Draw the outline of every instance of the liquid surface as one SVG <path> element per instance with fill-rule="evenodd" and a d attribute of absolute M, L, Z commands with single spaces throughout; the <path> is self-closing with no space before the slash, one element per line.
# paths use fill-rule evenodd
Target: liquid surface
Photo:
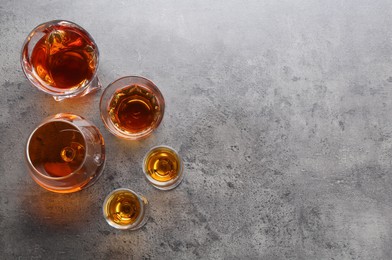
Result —
<path fill-rule="evenodd" d="M 129 86 L 114 93 L 109 106 L 109 112 L 110 118 L 115 126 L 121 131 L 127 133 L 138 133 L 149 129 L 153 126 L 159 115 L 160 111 L 156 98 L 151 92 L 139 86 Z"/>
<path fill-rule="evenodd" d="M 95 45 L 83 32 L 76 28 L 57 25 L 49 28 L 50 32 L 40 39 L 33 49 L 31 57 L 31 62 L 38 76 L 49 86 L 61 89 L 72 89 L 80 87 L 84 83 L 92 78 L 96 69 L 97 62 L 97 58 L 95 54 Z"/>
<path fill-rule="evenodd" d="M 160 148 L 154 151 L 150 154 L 148 156 L 145 162 L 145 168 L 148 175 L 152 177 L 155 181 L 165 182 L 169 181 L 177 177 L 179 172 L 179 166 L 180 164 L 178 156 L 170 150 L 166 148 Z"/>
<path fill-rule="evenodd" d="M 85 155 L 85 142 L 83 136 L 78 129 L 68 123 L 59 121 L 53 121 L 45 124 L 36 130 L 30 140 L 28 150 L 30 159 L 34 167 L 43 174 L 52 177 L 63 177 L 68 175 L 77 170 L 81 166 L 84 161 Z"/>
<path fill-rule="evenodd" d="M 118 191 L 113 194 L 108 200 L 106 205 L 104 206 L 105 214 L 110 220 L 119 225 L 128 225 L 133 224 L 141 213 L 141 206 L 139 201 L 136 195 L 130 192 L 126 191 Z"/>

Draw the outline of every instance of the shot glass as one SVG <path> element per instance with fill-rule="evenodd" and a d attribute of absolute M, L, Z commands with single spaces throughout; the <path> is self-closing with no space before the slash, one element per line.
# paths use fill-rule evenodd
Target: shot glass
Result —
<path fill-rule="evenodd" d="M 162 120 L 165 108 L 165 102 L 163 96 L 157 86 L 149 80 L 145 78 L 136 76 L 128 76 L 119 79 L 111 83 L 104 91 L 101 97 L 100 104 L 100 109 L 101 117 L 107 129 L 114 135 L 118 137 L 130 140 L 137 140 L 148 136 L 158 127 Z"/>
<path fill-rule="evenodd" d="M 97 127 L 80 116 L 72 114 L 61 113 L 47 118 L 39 125 L 33 131 L 28 139 L 26 147 L 26 157 L 27 163 L 31 177 L 41 186 L 50 191 L 61 193 L 68 193 L 75 192 L 88 187 L 94 183 L 102 173 L 105 163 L 105 150 L 104 141 Z"/>
<path fill-rule="evenodd" d="M 145 156 L 143 160 L 143 165 L 142 165 L 144 174 L 148 182 L 152 184 L 156 188 L 162 190 L 169 190 L 173 189 L 179 185 L 183 179 L 184 175 L 183 168 L 183 164 L 182 160 L 177 151 L 172 148 L 168 146 L 156 146 L 149 150 Z"/>
<path fill-rule="evenodd" d="M 21 59 L 22 68 L 25 75 L 32 85 L 42 91 L 51 95 L 57 101 L 78 96 L 83 96 L 93 91 L 98 90 L 101 86 L 97 76 L 97 72 L 99 61 L 99 53 L 97 45 L 89 33 L 81 27 L 73 22 L 62 20 L 54 20 L 39 25 L 30 32 L 25 41 L 22 48 Z"/>
<path fill-rule="evenodd" d="M 119 229 L 124 229 L 135 230 L 141 228 L 147 222 L 148 208 L 148 200 L 144 197 L 129 189 L 124 188 L 120 188 L 113 191 L 105 198 L 103 205 L 103 215 L 108 224 L 113 227 Z"/>

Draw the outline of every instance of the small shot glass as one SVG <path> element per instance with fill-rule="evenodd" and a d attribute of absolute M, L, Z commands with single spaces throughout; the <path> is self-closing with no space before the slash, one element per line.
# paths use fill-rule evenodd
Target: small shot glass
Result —
<path fill-rule="evenodd" d="M 129 189 L 124 188 L 120 188 L 111 192 L 105 199 L 103 205 L 103 215 L 108 224 L 113 227 L 119 229 L 126 230 L 124 229 L 135 230 L 140 228 L 146 224 L 148 215 L 148 200 L 144 197 Z"/>
<path fill-rule="evenodd" d="M 23 45 L 21 55 L 21 63 L 24 74 L 33 86 L 46 93 L 52 95 L 55 100 L 58 101 L 78 96 L 83 96 L 93 91 L 98 90 L 101 86 L 97 76 L 97 72 L 99 61 L 99 53 L 97 45 L 91 35 L 84 29 L 78 25 L 72 22 L 63 20 L 54 20 L 39 25 L 30 32 Z"/>
<path fill-rule="evenodd" d="M 172 148 L 168 146 L 156 146 L 149 150 L 145 156 L 143 160 L 143 164 L 142 166 L 144 174 L 149 183 L 150 183 L 156 188 L 162 190 L 169 190 L 173 189 L 179 185 L 183 179 L 184 175 L 183 166 L 182 160 L 177 151 Z"/>
<path fill-rule="evenodd" d="M 165 106 L 165 102 L 162 94 L 156 85 L 148 79 L 137 76 L 128 76 L 119 79 L 111 83 L 104 91 L 101 97 L 100 104 L 100 111 L 101 117 L 107 129 L 114 135 L 118 137 L 130 140 L 137 140 L 149 136 L 160 124 L 164 114 Z"/>

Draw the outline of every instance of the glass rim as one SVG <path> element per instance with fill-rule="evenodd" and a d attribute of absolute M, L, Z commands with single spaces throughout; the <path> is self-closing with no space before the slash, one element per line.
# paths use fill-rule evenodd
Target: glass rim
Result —
<path fill-rule="evenodd" d="M 169 146 L 165 145 L 158 145 L 149 149 L 146 153 L 144 157 L 142 162 L 142 166 L 143 172 L 148 181 L 149 182 L 156 188 L 162 190 L 169 190 L 173 189 L 179 185 L 181 183 L 184 176 L 184 170 L 182 157 L 179 154 L 175 149 Z M 158 181 L 154 179 L 149 175 L 147 170 L 146 169 L 146 165 L 149 155 L 156 150 L 161 149 L 159 148 L 164 148 L 170 151 L 174 154 L 175 154 L 179 161 L 179 168 L 177 177 L 168 181 Z"/>
<path fill-rule="evenodd" d="M 143 199 L 142 201 L 142 196 L 136 192 L 128 188 L 119 188 L 112 190 L 105 198 L 103 203 L 102 210 L 103 215 L 107 223 L 111 226 L 117 229 L 125 230 L 127 229 L 131 229 L 136 226 L 137 226 L 144 221 L 143 220 L 145 217 L 145 207 Z M 108 203 L 111 196 L 120 192 L 127 192 L 131 193 L 136 196 L 140 205 L 140 214 L 132 224 L 125 225 L 121 225 L 114 222 L 114 221 L 110 220 L 108 214 L 106 214 L 105 209 L 106 208 Z"/>
<path fill-rule="evenodd" d="M 110 83 L 104 90 L 101 96 L 100 101 L 100 115 L 103 122 L 107 130 L 111 133 L 117 137 L 129 140 L 137 140 L 142 139 L 148 136 L 159 126 L 163 119 L 166 105 L 164 97 L 162 93 L 155 83 L 149 79 L 142 76 L 133 75 L 129 76 L 124 76 L 117 79 Z M 113 97 L 113 94 L 117 91 L 132 85 L 133 84 L 137 84 L 139 80 L 147 82 L 140 86 L 149 90 L 156 96 L 160 106 L 161 112 L 157 120 L 146 130 L 133 134 L 129 134 L 125 133 L 116 127 L 108 115 L 108 111 L 109 105 Z M 117 86 L 117 84 L 122 84 L 121 86 Z"/>
<path fill-rule="evenodd" d="M 71 95 L 76 96 L 84 92 L 94 80 L 97 77 L 99 65 L 99 57 L 100 55 L 98 46 L 95 40 L 89 32 L 77 23 L 68 20 L 62 19 L 55 19 L 40 24 L 33 28 L 27 36 L 24 41 L 22 45 L 20 59 L 22 70 L 25 76 L 28 80 L 30 84 L 42 91 L 53 96 L 60 97 L 65 97 Z M 49 87 L 43 84 L 42 80 L 39 76 L 33 75 L 29 75 L 34 73 L 35 70 L 32 65 L 28 66 L 25 64 L 30 62 L 30 56 L 29 58 L 27 47 L 32 38 L 37 32 L 39 30 L 44 30 L 52 26 L 61 23 L 66 23 L 71 25 L 82 31 L 91 41 L 95 45 L 96 63 L 96 67 L 93 74 L 90 79 L 89 79 L 79 87 L 70 89 L 64 92 L 64 89 L 49 86 Z M 27 67 L 31 67 L 30 69 L 25 68 Z M 36 83 L 39 85 L 37 87 Z"/>
<path fill-rule="evenodd" d="M 84 165 L 86 161 L 88 153 L 88 149 L 89 149 L 86 141 L 86 137 L 79 127 L 72 123 L 66 120 L 55 118 L 59 115 L 65 114 L 77 116 L 77 115 L 68 113 L 60 113 L 53 116 L 50 116 L 44 119 L 42 123 L 41 123 L 36 127 L 35 128 L 29 136 L 27 140 L 26 147 L 26 158 L 29 165 L 32 169 L 42 177 L 49 180 L 63 180 L 71 177 L 77 173 Z M 51 123 L 53 122 L 61 122 L 66 123 L 77 129 L 77 130 L 82 136 L 85 143 L 84 159 L 83 160 L 78 168 L 66 176 L 56 177 L 45 175 L 35 167 L 31 160 L 30 155 L 29 148 L 31 140 L 31 139 L 38 129 L 47 124 Z M 80 118 L 87 121 L 87 120 L 80 116 L 78 116 Z M 45 120 L 50 119 L 49 122 Z"/>

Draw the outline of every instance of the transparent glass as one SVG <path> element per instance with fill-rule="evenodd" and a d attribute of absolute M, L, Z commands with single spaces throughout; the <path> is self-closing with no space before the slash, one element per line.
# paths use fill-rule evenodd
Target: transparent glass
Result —
<path fill-rule="evenodd" d="M 101 97 L 100 104 L 100 109 L 101 117 L 107 129 L 113 134 L 118 137 L 131 140 L 135 140 L 147 137 L 160 125 L 164 114 L 165 106 L 165 102 L 162 94 L 156 85 L 148 79 L 136 76 L 128 76 L 119 79 L 111 83 L 104 91 Z"/>
<path fill-rule="evenodd" d="M 99 53 L 98 48 L 94 40 L 88 32 L 78 25 L 70 21 L 58 20 L 54 20 L 39 25 L 30 32 L 23 45 L 21 55 L 21 63 L 23 71 L 25 75 L 32 85 L 40 90 L 53 96 L 56 101 L 79 96 L 83 96 L 93 91 L 98 90 L 101 86 L 97 76 L 97 72 L 99 61 Z"/>
<path fill-rule="evenodd" d="M 182 160 L 180 156 L 175 149 L 168 146 L 157 146 L 150 149 L 144 157 L 142 166 L 144 174 L 149 183 L 150 183 L 156 188 L 162 190 L 169 190 L 173 189 L 179 185 L 182 181 L 184 177 L 183 164 Z"/>
<path fill-rule="evenodd" d="M 96 181 L 103 171 L 105 163 L 105 150 L 104 141 L 97 127 L 88 121 L 81 117 L 73 114 L 61 113 L 47 118 L 39 125 L 32 132 L 28 139 L 26 147 L 26 158 L 30 174 L 37 183 L 44 188 L 51 191 L 61 193 L 68 193 L 75 192 L 88 187 Z"/>
<path fill-rule="evenodd" d="M 147 220 L 149 204 L 146 198 L 129 189 L 124 188 L 120 188 L 111 192 L 105 199 L 103 205 L 103 215 L 108 224 L 113 227 L 119 229 L 124 229 L 135 230 L 140 228 L 146 224 Z"/>

